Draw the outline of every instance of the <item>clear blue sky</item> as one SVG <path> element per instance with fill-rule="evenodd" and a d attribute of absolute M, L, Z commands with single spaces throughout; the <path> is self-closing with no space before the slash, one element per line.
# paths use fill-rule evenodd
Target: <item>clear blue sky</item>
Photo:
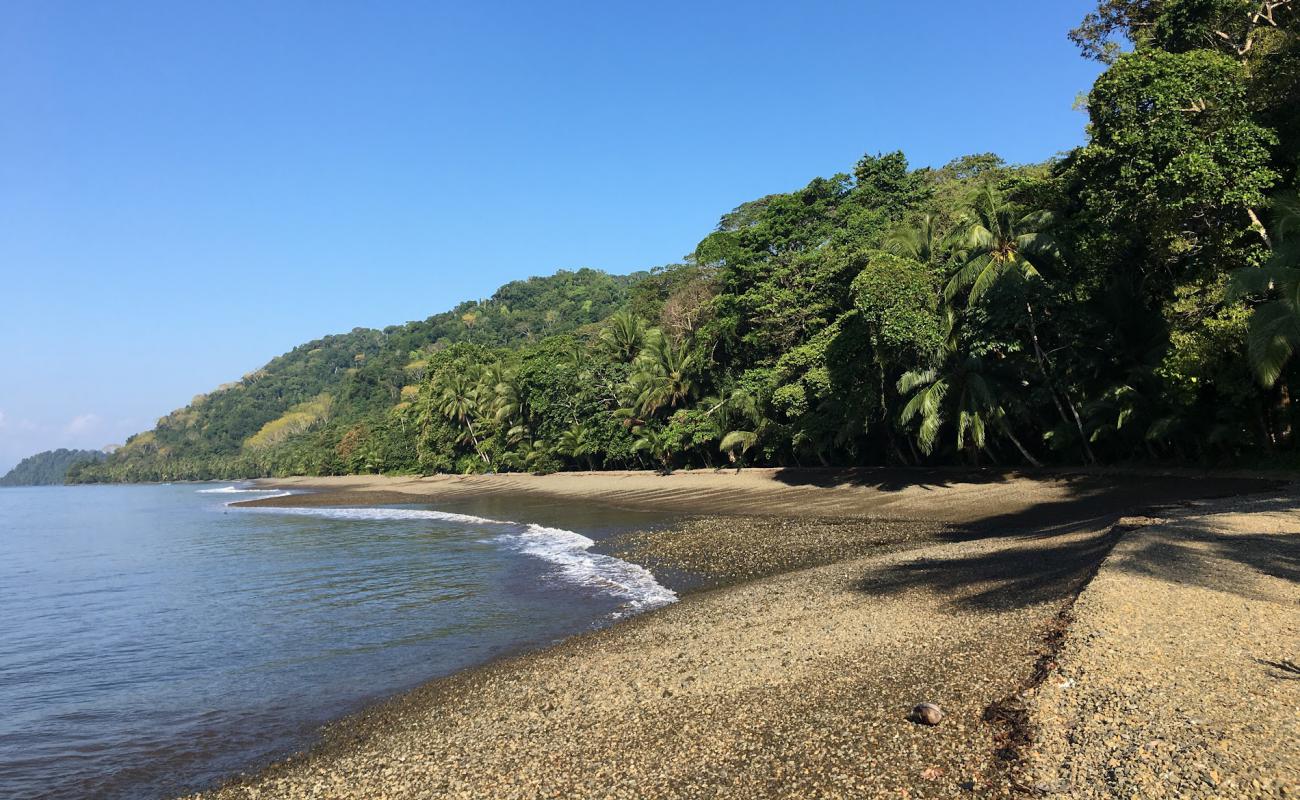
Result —
<path fill-rule="evenodd" d="M 748 199 L 801 186 L 813 177 L 847 170 L 862 153 L 903 149 L 915 165 L 938 165 L 965 153 L 994 151 L 1015 162 L 1039 160 L 1083 142 L 1084 117 L 1071 104 L 1098 72 L 1064 37 L 1091 5 L 1077 0 L 993 2 L 434 2 L 70 2 L 14 0 L 0 4 L 0 338 L 8 355 L 0 381 L 0 472 L 37 449 L 116 443 L 191 398 L 319 335 L 425 317 L 510 280 L 584 265 L 621 273 L 681 259 L 727 210 Z"/>

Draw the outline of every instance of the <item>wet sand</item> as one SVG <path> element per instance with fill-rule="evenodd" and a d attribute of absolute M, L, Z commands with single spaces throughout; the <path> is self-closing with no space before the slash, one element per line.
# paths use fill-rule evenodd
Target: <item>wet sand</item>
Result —
<path fill-rule="evenodd" d="M 475 511 L 494 504 L 542 515 L 575 503 L 680 516 L 677 522 L 614 535 L 601 546 L 664 572 L 679 573 L 698 590 L 671 606 L 563 644 L 442 679 L 330 727 L 319 748 L 212 792 L 210 797 L 1004 797 L 1028 780 L 1026 737 L 1037 730 L 1020 713 L 1020 692 L 1036 692 L 1062 644 L 1060 630 L 1078 594 L 1129 526 L 1117 525 L 1126 514 L 1173 514 L 1198 499 L 1276 489 L 1276 482 L 1212 476 L 1127 474 L 1035 477 L 989 472 L 864 472 L 614 473 L 408 479 L 350 478 L 277 481 L 275 485 L 315 492 L 257 503 L 326 505 L 426 503 L 448 510 Z M 933 729 L 906 721 L 913 703 L 940 703 L 949 716 Z"/>
<path fill-rule="evenodd" d="M 967 526 L 974 532 L 1053 523 L 1206 497 L 1227 496 L 1253 490 L 1270 483 L 1253 476 L 1213 474 L 1193 471 L 1030 474 L 992 469 L 881 469 L 847 470 L 747 469 L 741 472 L 704 470 L 679 471 L 667 476 L 645 471 L 569 472 L 541 476 L 528 474 L 412 477 L 355 476 L 277 479 L 261 482 L 268 486 L 311 491 L 315 494 L 255 501 L 267 505 L 357 505 L 428 503 L 455 510 L 490 507 L 531 508 L 575 502 L 609 508 L 695 515 L 868 518 L 908 519 Z"/>

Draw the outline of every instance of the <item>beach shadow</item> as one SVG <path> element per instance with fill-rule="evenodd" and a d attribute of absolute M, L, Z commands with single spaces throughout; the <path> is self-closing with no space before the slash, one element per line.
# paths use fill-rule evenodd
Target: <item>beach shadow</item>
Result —
<path fill-rule="evenodd" d="M 1091 578 L 1119 538 L 1135 526 L 1119 524 L 1125 517 L 1157 513 L 1162 509 L 1189 506 L 1200 500 L 1258 492 L 1278 487 L 1278 481 L 1221 478 L 1135 477 L 1123 483 L 1106 476 L 1082 476 L 1071 482 L 1069 498 L 1037 504 L 1026 509 L 988 516 L 966 525 L 952 527 L 936 536 L 941 541 L 1010 540 L 994 552 L 904 562 L 864 575 L 855 586 L 867 594 L 886 595 L 921 587 L 950 595 L 953 605 L 974 610 L 999 611 L 1065 599 L 1077 593 Z M 1199 582 L 1222 589 L 1225 578 L 1191 556 L 1197 540 L 1212 540 L 1218 555 L 1276 577 L 1300 581 L 1300 535 L 1272 534 L 1222 536 L 1193 528 L 1181 520 L 1176 528 L 1160 527 L 1140 553 L 1119 562 L 1120 568 L 1147 572 L 1171 580 Z M 1274 504 L 1262 498 L 1250 504 L 1251 511 L 1294 509 L 1298 501 L 1279 497 Z"/>
<path fill-rule="evenodd" d="M 1268 669 L 1269 676 L 1281 680 L 1300 680 L 1300 665 L 1288 660 L 1280 660 L 1274 661 L 1256 658 L 1252 661 Z"/>
<path fill-rule="evenodd" d="M 1247 478 L 1191 478 L 1171 476 L 1134 476 L 1077 475 L 1064 478 L 1069 494 L 1065 499 L 1040 503 L 1024 509 L 986 516 L 972 522 L 952 528 L 943 538 L 953 541 L 966 541 L 991 537 L 1065 535 L 1089 528 L 1107 528 L 1126 516 L 1157 514 L 1162 510 L 1183 506 L 1201 500 L 1232 497 L 1276 489 L 1281 483 L 1271 480 Z"/>
<path fill-rule="evenodd" d="M 844 486 L 871 488 L 886 492 L 899 491 L 909 488 L 943 489 L 958 484 L 1004 483 L 1013 477 L 1029 475 L 1028 473 L 990 468 L 937 467 L 933 468 L 914 467 L 806 468 L 787 468 L 776 469 L 772 474 L 773 479 L 788 486 L 807 486 L 819 488 L 832 488 Z"/>
<path fill-rule="evenodd" d="M 880 597 L 922 587 L 948 595 L 952 604 L 961 608 L 983 611 L 1003 611 L 1064 599 L 1073 595 L 1091 578 L 1122 532 L 1108 528 L 1089 535 L 1075 536 L 1063 540 L 1058 537 L 1043 537 L 1039 540 L 984 553 L 946 558 L 927 558 L 898 564 L 866 574 L 857 582 L 855 589 Z"/>
<path fill-rule="evenodd" d="M 1274 599 L 1269 586 L 1258 578 L 1265 576 L 1293 583 L 1300 583 L 1300 533 L 1293 532 L 1298 525 L 1282 530 L 1265 531 L 1262 516 L 1258 532 L 1232 532 L 1216 528 L 1212 517 L 1191 514 L 1145 532 L 1140 547 L 1127 549 L 1115 559 L 1115 567 L 1130 573 L 1176 583 L 1195 585 L 1254 599 Z M 1244 501 L 1234 512 L 1248 515 L 1281 514 L 1293 515 L 1300 507 L 1300 498 L 1283 496 Z"/>

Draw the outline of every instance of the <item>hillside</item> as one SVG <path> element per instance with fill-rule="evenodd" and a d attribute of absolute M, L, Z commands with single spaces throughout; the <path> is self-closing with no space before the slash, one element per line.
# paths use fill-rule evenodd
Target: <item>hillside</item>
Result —
<path fill-rule="evenodd" d="M 101 462 L 109 456 L 104 451 L 66 449 L 62 448 L 43 452 L 27 457 L 6 474 L 0 478 L 0 486 L 25 486 L 62 485 L 71 465 L 81 462 Z"/>
<path fill-rule="evenodd" d="M 222 386 L 160 419 L 154 429 L 135 435 L 106 464 L 78 473 L 80 480 L 159 480 L 243 477 L 279 472 L 267 464 L 286 451 L 286 444 L 323 427 L 336 431 L 343 423 L 379 416 L 402 400 L 403 389 L 419 382 L 429 358 L 452 344 L 463 343 L 484 347 L 509 347 L 570 331 L 603 319 L 624 303 L 636 276 L 612 276 L 589 268 L 508 283 L 485 301 L 467 301 L 428 319 L 378 330 L 361 328 L 302 344 L 234 382 Z"/>
<path fill-rule="evenodd" d="M 912 168 L 903 153 L 867 154 L 847 172 L 813 179 L 803 189 L 761 197 L 726 213 L 683 263 L 623 278 L 588 270 L 506 285 L 487 301 L 466 303 L 422 322 L 329 337 L 300 347 L 159 421 L 104 463 L 73 471 L 71 480 L 144 480 L 388 472 L 427 473 L 725 465 L 1097 464 L 1118 462 L 1295 463 L 1300 325 L 1300 125 L 1300 19 L 1290 4 L 1268 16 L 1219 13 L 1232 2 L 1106 5 L 1070 35 L 1086 54 L 1107 64 L 1087 97 L 1088 143 L 1044 164 L 1016 166 L 990 154 L 969 155 L 940 168 Z"/>

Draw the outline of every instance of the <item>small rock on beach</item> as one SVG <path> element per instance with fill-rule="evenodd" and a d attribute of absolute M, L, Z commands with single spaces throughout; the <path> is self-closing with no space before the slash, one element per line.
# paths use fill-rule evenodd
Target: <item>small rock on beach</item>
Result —
<path fill-rule="evenodd" d="M 930 703 L 921 703 L 914 707 L 909 718 L 913 721 L 921 724 L 933 726 L 937 725 L 944 719 L 944 712 L 938 705 Z"/>

